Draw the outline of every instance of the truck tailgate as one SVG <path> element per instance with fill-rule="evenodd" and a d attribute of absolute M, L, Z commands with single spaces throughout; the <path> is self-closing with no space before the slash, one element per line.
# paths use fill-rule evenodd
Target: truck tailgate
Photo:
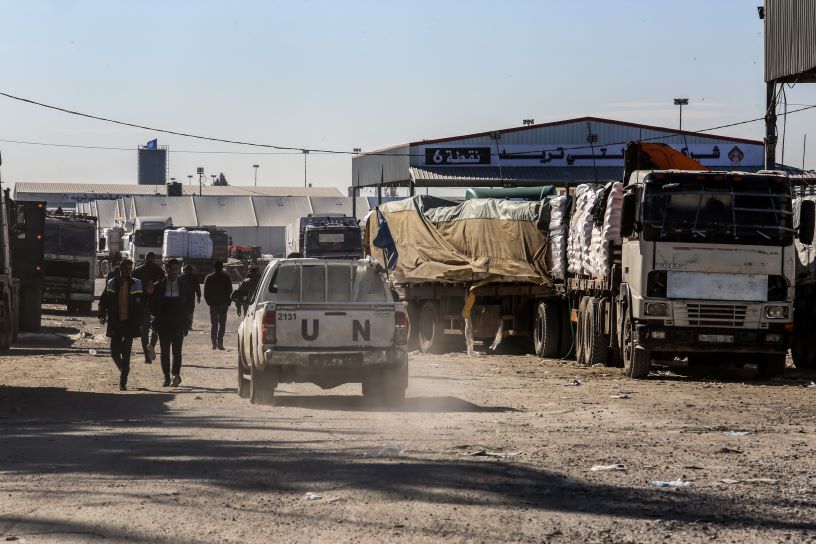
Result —
<path fill-rule="evenodd" d="M 395 306 L 391 304 L 279 304 L 275 306 L 277 349 L 284 349 L 288 348 L 310 350 L 338 349 L 343 350 L 387 348 L 393 345 L 395 326 Z"/>

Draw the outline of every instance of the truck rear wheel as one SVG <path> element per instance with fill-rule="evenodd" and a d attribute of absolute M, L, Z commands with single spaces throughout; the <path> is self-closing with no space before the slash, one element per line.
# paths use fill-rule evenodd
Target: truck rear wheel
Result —
<path fill-rule="evenodd" d="M 277 386 L 277 377 L 276 373 L 269 369 L 263 370 L 258 369 L 254 364 L 250 368 L 251 372 L 250 379 L 250 403 L 255 404 L 269 405 L 274 403 L 274 391 Z"/>
<path fill-rule="evenodd" d="M 577 319 L 575 339 L 575 345 L 576 359 L 579 365 L 585 366 L 587 361 L 585 347 L 586 349 L 585 339 L 586 329 L 585 316 L 590 297 L 585 296 L 580 299 L 577 314 Z"/>
<path fill-rule="evenodd" d="M 561 309 L 558 302 L 546 301 L 538 304 L 535 315 L 533 337 L 535 354 L 542 358 L 557 358 L 561 356 Z"/>
<path fill-rule="evenodd" d="M 21 289 L 20 320 L 20 330 L 26 332 L 34 332 L 40 329 L 41 325 L 42 309 L 42 292 L 40 287 L 36 286 L 27 286 Z"/>
<path fill-rule="evenodd" d="M 419 314 L 417 331 L 420 349 L 424 353 L 438 354 L 447 353 L 448 343 L 444 333 L 444 326 L 441 320 L 437 304 L 431 301 L 427 301 L 422 304 Z"/>
<path fill-rule="evenodd" d="M 570 307 L 568 301 L 565 300 L 558 303 L 560 324 L 560 340 L 559 357 L 563 359 L 574 357 L 576 349 L 575 341 L 576 331 L 570 317 Z"/>
<path fill-rule="evenodd" d="M 762 356 L 757 363 L 758 373 L 758 377 L 762 379 L 768 379 L 783 376 L 786 365 L 786 354 L 782 353 L 783 354 L 770 354 Z"/>
<path fill-rule="evenodd" d="M 814 308 L 810 305 L 800 305 L 794 311 L 794 322 L 793 343 L 791 349 L 791 353 L 794 365 L 798 369 L 812 369 L 816 367 L 816 337 L 810 333 Z"/>
<path fill-rule="evenodd" d="M 624 337 L 622 339 L 622 343 L 624 370 L 627 376 L 636 379 L 642 379 L 648 376 L 651 355 L 649 351 L 642 347 L 635 345 L 635 337 L 634 322 L 631 317 L 631 314 L 627 311 L 623 328 Z"/>
<path fill-rule="evenodd" d="M 103 260 L 100 264 L 99 269 L 101 278 L 107 278 L 107 277 L 111 270 L 111 263 L 107 260 Z"/>
<path fill-rule="evenodd" d="M 93 302 L 91 301 L 81 301 L 76 304 L 77 312 L 81 315 L 86 315 L 90 314 L 92 310 L 92 306 Z"/>
<path fill-rule="evenodd" d="M 603 328 L 602 309 L 602 302 L 599 298 L 591 297 L 587 305 L 584 336 L 585 334 L 585 357 L 589 366 L 596 364 L 607 365 L 609 338 L 604 332 Z"/>
<path fill-rule="evenodd" d="M 398 407 L 404 402 L 408 379 L 407 373 L 408 369 L 407 365 L 394 368 L 390 367 L 381 369 L 373 373 L 362 381 L 362 390 L 363 396 L 367 401 L 378 404 L 391 407 Z"/>

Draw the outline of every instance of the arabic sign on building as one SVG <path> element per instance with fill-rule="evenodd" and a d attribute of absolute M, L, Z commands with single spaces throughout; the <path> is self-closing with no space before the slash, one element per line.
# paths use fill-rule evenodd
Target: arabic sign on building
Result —
<path fill-rule="evenodd" d="M 514 145 L 500 146 L 497 153 L 489 147 L 424 147 L 425 166 L 453 166 L 458 165 L 469 166 L 488 165 L 519 166 L 551 166 L 555 167 L 590 166 L 594 164 L 598 166 L 624 166 L 624 145 L 587 147 L 583 145 Z M 762 145 L 739 144 L 735 145 L 727 141 L 719 144 L 691 144 L 687 146 L 674 145 L 678 150 L 710 167 L 734 167 L 742 165 L 758 166 L 763 164 L 764 159 Z"/>

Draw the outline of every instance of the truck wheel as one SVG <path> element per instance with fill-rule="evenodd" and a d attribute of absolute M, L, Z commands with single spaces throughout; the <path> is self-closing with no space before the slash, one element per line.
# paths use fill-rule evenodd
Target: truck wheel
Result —
<path fill-rule="evenodd" d="M 559 357 L 565 359 L 575 357 L 576 346 L 575 341 L 576 331 L 570 317 L 570 309 L 569 304 L 566 300 L 558 303 L 560 326 L 560 338 Z"/>
<path fill-rule="evenodd" d="M 254 364 L 249 368 L 251 369 L 250 384 L 250 392 L 249 396 L 251 404 L 262 404 L 269 405 L 274 403 L 274 390 L 277 386 L 276 374 L 270 370 L 260 370 Z"/>
<path fill-rule="evenodd" d="M 602 302 L 599 298 L 592 297 L 588 303 L 586 310 L 585 330 L 584 332 L 586 340 L 585 345 L 585 357 L 589 366 L 597 364 L 607 365 L 608 355 L 609 337 L 603 332 L 602 307 Z"/>
<path fill-rule="evenodd" d="M 394 368 L 385 368 L 374 372 L 362 381 L 362 389 L 363 397 L 369 402 L 380 405 L 392 407 L 400 406 L 404 402 L 408 379 L 408 368 L 406 364 L 405 366 Z"/>
<path fill-rule="evenodd" d="M 76 304 L 77 312 L 82 315 L 89 315 L 92 311 L 92 301 L 83 301 Z"/>
<path fill-rule="evenodd" d="M 422 306 L 419 313 L 418 330 L 419 347 L 423 353 L 443 354 L 447 352 L 447 344 L 443 329 L 444 327 L 439 315 L 437 304 L 431 301 L 426 301 Z"/>
<path fill-rule="evenodd" d="M 812 309 L 801 305 L 794 310 L 794 324 L 793 341 L 791 349 L 791 353 L 794 365 L 798 369 L 812 369 L 816 367 L 816 340 L 810 332 L 811 316 Z"/>
<path fill-rule="evenodd" d="M 551 301 L 546 301 L 538 304 L 535 315 L 533 336 L 534 348 L 535 354 L 542 358 L 547 358 L 551 359 L 560 357 L 561 339 L 561 310 L 558 303 Z"/>
<path fill-rule="evenodd" d="M 20 330 L 26 332 L 34 332 L 40 329 L 42 313 L 42 296 L 41 289 L 36 286 L 27 286 L 21 290 L 20 319 Z"/>
<path fill-rule="evenodd" d="M 237 366 L 238 374 L 238 393 L 240 398 L 250 398 L 250 380 L 246 378 L 245 373 L 246 366 L 243 360 L 243 356 L 240 344 L 239 342 L 238 351 L 238 362 Z"/>
<path fill-rule="evenodd" d="M 626 375 L 635 379 L 641 379 L 648 376 L 651 355 L 649 351 L 640 346 L 635 346 L 634 341 L 634 323 L 628 311 L 624 322 L 622 344 L 624 368 Z"/>
<path fill-rule="evenodd" d="M 757 363 L 758 373 L 758 377 L 762 379 L 768 379 L 778 377 L 784 374 L 786 363 L 786 354 L 772 354 L 762 356 Z"/>
<path fill-rule="evenodd" d="M 4 295 L 2 313 L 3 314 L 2 325 L 0 331 L 0 351 L 4 352 L 10 349 L 13 339 L 14 334 L 12 321 L 14 317 L 13 313 L 13 309 L 7 296 Z"/>
<path fill-rule="evenodd" d="M 101 275 L 99 277 L 103 278 L 107 278 L 107 277 L 111 270 L 111 265 L 109 261 L 105 260 L 100 263 L 100 267 L 99 267 Z"/>
<path fill-rule="evenodd" d="M 586 366 L 585 340 L 584 338 L 586 333 L 585 328 L 585 320 L 584 322 L 588 302 L 590 297 L 583 296 L 580 300 L 577 313 L 577 318 L 575 340 L 575 345 L 576 359 L 579 365 Z"/>

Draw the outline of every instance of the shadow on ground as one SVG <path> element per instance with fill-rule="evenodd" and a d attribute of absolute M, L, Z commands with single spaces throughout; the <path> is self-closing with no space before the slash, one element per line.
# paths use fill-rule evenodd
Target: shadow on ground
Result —
<path fill-rule="evenodd" d="M 778 510 L 793 511 L 798 507 L 791 499 L 756 500 L 747 494 L 737 499 L 719 497 L 702 490 L 668 492 L 644 487 L 627 487 L 584 481 L 556 472 L 517 463 L 460 458 L 437 459 L 408 453 L 398 459 L 364 458 L 360 452 L 325 449 L 325 444 L 336 444 L 335 434 L 364 435 L 354 430 L 336 429 L 317 422 L 262 412 L 258 418 L 214 418 L 168 411 L 167 403 L 174 395 L 162 393 L 132 394 L 81 393 L 56 388 L 0 388 L 0 430 L 3 436 L 0 469 L 9 480 L 30 475 L 69 474 L 73 477 L 109 477 L 124 480 L 182 480 L 248 492 L 297 493 L 324 486 L 328 478 L 335 489 L 360 490 L 378 494 L 388 500 L 412 500 L 435 504 L 491 506 L 508 505 L 541 511 L 576 512 L 633 519 L 660 519 L 686 523 L 708 523 L 724 527 L 816 531 L 816 520 L 784 520 Z M 360 402 L 344 397 L 288 398 L 288 405 Z M 211 438 L 196 437 L 196 428 L 223 428 Z M 242 427 L 260 431 L 250 439 L 241 438 Z M 15 522 L 13 518 L 0 519 L 4 525 Z M 463 401 L 443 398 L 442 404 Z M 265 440 L 263 431 L 274 431 Z"/>

